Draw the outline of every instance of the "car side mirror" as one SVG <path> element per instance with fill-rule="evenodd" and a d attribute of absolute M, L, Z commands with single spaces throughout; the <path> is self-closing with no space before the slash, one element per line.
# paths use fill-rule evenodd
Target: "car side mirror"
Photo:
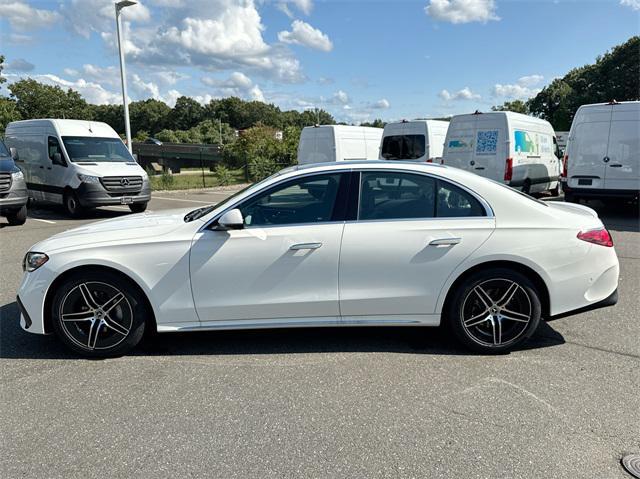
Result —
<path fill-rule="evenodd" d="M 56 165 L 65 166 L 66 166 L 62 158 L 62 156 L 60 152 L 57 152 L 53 154 L 52 159 L 52 163 Z"/>
<path fill-rule="evenodd" d="M 239 209 L 233 209 L 226 212 L 220 217 L 218 221 L 218 225 L 219 229 L 225 230 L 236 229 L 240 229 L 244 228 L 244 219 L 242 214 Z"/>
<path fill-rule="evenodd" d="M 10 153 L 13 160 L 16 161 L 20 161 L 19 155 L 17 149 L 13 147 L 10 148 Z"/>

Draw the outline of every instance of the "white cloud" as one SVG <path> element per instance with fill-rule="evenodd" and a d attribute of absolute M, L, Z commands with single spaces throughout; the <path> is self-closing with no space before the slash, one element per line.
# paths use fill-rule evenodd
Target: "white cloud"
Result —
<path fill-rule="evenodd" d="M 88 39 L 92 32 L 101 33 L 114 30 L 115 17 L 114 0 L 71 0 L 68 4 L 64 4 L 60 9 L 70 29 L 76 33 Z M 143 3 L 140 2 L 136 5 L 124 8 L 121 12 L 121 17 L 124 23 L 135 22 L 146 22 L 150 20 L 151 16 L 149 10 Z"/>
<path fill-rule="evenodd" d="M 543 75 L 530 75 L 519 78 L 515 84 L 495 84 L 492 90 L 492 95 L 497 98 L 502 98 L 511 100 L 516 99 L 525 100 L 534 96 L 542 90 L 539 86 L 544 79 Z"/>
<path fill-rule="evenodd" d="M 223 80 L 209 77 L 205 77 L 201 79 L 202 83 L 215 88 L 215 92 L 217 96 L 232 96 L 259 101 L 265 101 L 263 92 L 251 79 L 241 72 L 233 72 L 228 78 Z"/>
<path fill-rule="evenodd" d="M 390 107 L 390 103 L 387 99 L 383 98 L 375 102 L 371 105 L 372 108 L 377 109 L 387 109 Z"/>
<path fill-rule="evenodd" d="M 635 11 L 640 11 L 640 0 L 621 0 L 620 3 L 621 5 L 629 7 Z"/>
<path fill-rule="evenodd" d="M 349 103 L 349 97 L 347 93 L 342 90 L 339 90 L 333 94 L 333 101 L 344 105 Z"/>
<path fill-rule="evenodd" d="M 289 7 L 289 4 L 293 4 L 296 8 L 304 14 L 309 15 L 313 8 L 313 0 L 285 0 L 275 5 L 290 18 L 294 18 L 294 15 Z"/>
<path fill-rule="evenodd" d="M 162 84 L 165 85 L 174 85 L 179 82 L 187 79 L 191 77 L 186 74 L 174 71 L 158 71 L 151 74 Z"/>
<path fill-rule="evenodd" d="M 70 88 L 80 93 L 87 102 L 95 104 L 109 104 L 118 103 L 122 101 L 120 94 L 106 89 L 99 83 L 90 81 L 80 78 L 74 81 L 67 80 L 56 75 L 50 74 L 43 74 L 41 75 L 30 75 L 30 77 L 40 82 L 51 85 L 57 85 L 64 89 Z M 15 76 L 14 80 L 18 80 L 22 77 Z"/>
<path fill-rule="evenodd" d="M 468 86 L 456 92 L 450 92 L 445 89 L 441 90 L 438 96 L 445 101 L 472 100 L 477 100 L 482 99 L 480 95 L 473 92 Z"/>
<path fill-rule="evenodd" d="M 8 21 L 12 28 L 18 31 L 24 31 L 35 30 L 51 26 L 62 19 L 61 15 L 56 11 L 35 8 L 22 1 L 0 0 L 0 17 Z"/>
<path fill-rule="evenodd" d="M 35 70 L 35 65 L 22 58 L 17 58 L 6 65 L 7 72 L 8 71 L 27 72 Z"/>
<path fill-rule="evenodd" d="M 327 52 L 332 50 L 333 45 L 328 36 L 318 29 L 313 27 L 307 23 L 300 20 L 294 20 L 291 26 L 293 31 L 282 31 L 278 33 L 278 39 L 284 43 L 301 45 Z"/>
<path fill-rule="evenodd" d="M 474 22 L 486 23 L 489 21 L 496 21 L 501 19 L 496 14 L 496 5 L 494 0 L 430 0 L 429 5 L 425 7 L 425 12 L 430 16 L 436 20 L 458 24 Z"/>

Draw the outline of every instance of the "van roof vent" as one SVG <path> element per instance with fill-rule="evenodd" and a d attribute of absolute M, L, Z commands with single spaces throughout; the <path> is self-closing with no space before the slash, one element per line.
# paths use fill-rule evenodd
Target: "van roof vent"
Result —
<path fill-rule="evenodd" d="M 477 110 L 472 114 L 477 115 L 483 114 L 482 113 L 482 112 L 478 110 Z"/>
<path fill-rule="evenodd" d="M 404 123 L 408 123 L 408 120 L 406 119 L 402 119 L 401 122 Z"/>
<path fill-rule="evenodd" d="M 620 103 L 614 99 L 612 100 L 607 104 L 610 105 L 615 105 Z"/>

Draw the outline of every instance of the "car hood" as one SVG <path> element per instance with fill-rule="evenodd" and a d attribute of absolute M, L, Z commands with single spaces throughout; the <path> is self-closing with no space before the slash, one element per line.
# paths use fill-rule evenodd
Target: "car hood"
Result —
<path fill-rule="evenodd" d="M 85 225 L 55 235 L 33 246 L 30 250 L 48 253 L 67 249 L 83 247 L 92 247 L 114 243 L 138 243 L 146 239 L 155 238 L 167 235 L 188 224 L 184 222 L 184 215 L 192 209 L 178 209 L 174 210 L 166 210 L 156 213 L 150 212 L 128 215 Z"/>
<path fill-rule="evenodd" d="M 146 174 L 139 164 L 132 162 L 92 162 L 89 160 L 84 161 L 77 161 L 74 163 L 77 169 L 78 173 L 96 176 L 145 176 Z"/>

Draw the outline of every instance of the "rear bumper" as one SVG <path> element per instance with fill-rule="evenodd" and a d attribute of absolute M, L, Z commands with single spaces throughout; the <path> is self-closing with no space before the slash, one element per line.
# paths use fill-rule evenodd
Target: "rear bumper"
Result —
<path fill-rule="evenodd" d="M 608 297 L 602 300 L 590 305 L 570 311 L 560 314 L 555 315 L 548 318 L 548 319 L 552 320 L 574 315 L 606 307 L 613 306 L 618 303 L 618 289 L 616 288 Z"/>
<path fill-rule="evenodd" d="M 98 206 L 115 205 L 135 203 L 145 203 L 151 200 L 151 192 L 149 183 L 145 180 L 140 191 L 110 193 L 100 184 L 82 183 L 76 191 L 77 196 L 81 206 L 89 208 Z M 127 202 L 123 204 L 123 198 L 127 198 Z"/>
<path fill-rule="evenodd" d="M 640 197 L 640 190 L 616 190 L 610 189 L 588 188 L 577 188 L 568 186 L 567 181 L 562 183 L 564 193 L 567 193 L 584 198 L 627 198 L 631 199 Z"/>

